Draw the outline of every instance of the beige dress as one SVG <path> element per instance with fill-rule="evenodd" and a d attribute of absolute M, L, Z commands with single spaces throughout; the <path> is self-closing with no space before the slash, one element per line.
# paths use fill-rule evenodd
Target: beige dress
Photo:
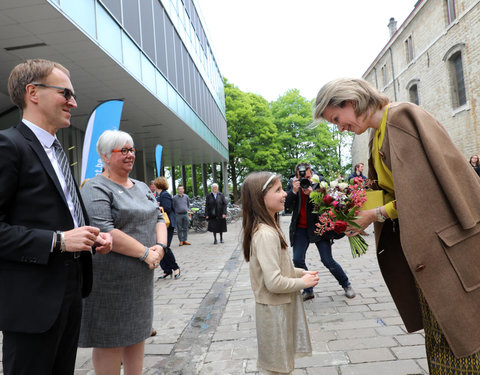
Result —
<path fill-rule="evenodd" d="M 250 278 L 256 301 L 256 324 L 258 348 L 258 355 L 257 366 L 266 370 L 281 373 L 291 373 L 294 369 L 294 360 L 295 356 L 311 355 L 311 342 L 307 322 L 300 290 L 305 288 L 305 284 L 301 278 L 303 270 L 294 268 L 288 250 L 281 249 L 280 240 L 276 231 L 267 225 L 260 224 L 252 239 L 250 263 Z"/>

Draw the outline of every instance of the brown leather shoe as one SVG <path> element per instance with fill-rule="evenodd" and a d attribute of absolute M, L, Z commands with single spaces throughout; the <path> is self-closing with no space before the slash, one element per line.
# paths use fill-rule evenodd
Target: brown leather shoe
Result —
<path fill-rule="evenodd" d="M 152 326 L 152 328 L 151 337 L 156 336 L 157 332 Z"/>
<path fill-rule="evenodd" d="M 184 241 L 183 244 L 186 245 L 190 245 L 192 244 L 187 241 Z"/>
<path fill-rule="evenodd" d="M 179 246 L 183 246 L 184 244 L 183 240 L 182 242 L 179 243 Z"/>

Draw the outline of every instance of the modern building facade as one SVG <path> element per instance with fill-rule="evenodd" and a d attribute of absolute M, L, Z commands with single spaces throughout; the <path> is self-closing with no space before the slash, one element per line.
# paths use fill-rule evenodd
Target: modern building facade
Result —
<path fill-rule="evenodd" d="M 415 4 L 412 12 L 397 30 L 395 20 L 391 19 L 389 25 L 391 38 L 362 77 L 388 95 L 391 101 L 411 101 L 421 106 L 436 117 L 446 128 L 455 143 L 468 160 L 471 155 L 480 153 L 480 114 L 478 110 L 480 103 L 480 0 L 419 0 Z M 368 134 L 355 137 L 352 148 L 353 164 L 361 161 L 366 162 L 368 158 Z"/>
<path fill-rule="evenodd" d="M 1 0 L 0 6 L 0 128 L 6 128 L 18 122 L 20 115 L 9 99 L 7 88 L 8 74 L 15 65 L 28 58 L 44 58 L 60 62 L 70 70 L 72 82 L 77 96 L 78 108 L 73 112 L 71 128 L 59 133 L 59 138 L 68 150 L 74 176 L 78 179 L 80 175 L 81 153 L 86 123 L 91 111 L 103 100 L 123 98 L 124 104 L 120 129 L 132 134 L 137 152 L 136 164 L 132 176 L 145 181 L 155 178 L 155 146 L 160 143 L 163 147 L 162 164 L 166 166 L 223 163 L 228 160 L 228 145 L 223 85 L 223 80 L 207 38 L 195 0 Z"/>

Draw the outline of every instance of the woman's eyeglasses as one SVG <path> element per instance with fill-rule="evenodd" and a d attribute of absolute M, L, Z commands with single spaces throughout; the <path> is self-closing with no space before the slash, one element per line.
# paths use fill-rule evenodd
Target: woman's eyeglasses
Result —
<path fill-rule="evenodd" d="M 76 95 L 68 88 L 50 85 L 45 84 L 41 83 L 31 83 L 35 86 L 49 88 L 53 88 L 58 90 L 62 90 L 64 98 L 68 101 L 73 97 L 76 101 Z"/>
<path fill-rule="evenodd" d="M 120 152 L 123 156 L 127 155 L 129 152 L 132 153 L 134 156 L 136 151 L 135 148 L 124 148 L 120 149 L 114 150 L 111 151 L 116 153 Z"/>

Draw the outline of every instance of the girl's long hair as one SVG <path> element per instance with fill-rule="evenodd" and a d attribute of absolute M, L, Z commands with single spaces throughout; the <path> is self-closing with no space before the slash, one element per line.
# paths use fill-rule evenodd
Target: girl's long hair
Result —
<path fill-rule="evenodd" d="M 279 223 L 279 215 L 277 212 L 273 217 L 268 211 L 265 205 L 264 196 L 276 181 L 281 181 L 281 175 L 275 175 L 264 189 L 264 186 L 273 174 L 270 172 L 252 172 L 246 178 L 243 183 L 241 190 L 242 215 L 243 237 L 243 247 L 244 257 L 247 262 L 250 260 L 251 246 L 251 242 L 253 235 L 258 228 L 258 224 L 263 223 L 271 227 L 276 230 L 279 236 L 282 249 L 287 249 L 288 245 L 280 228 Z"/>

